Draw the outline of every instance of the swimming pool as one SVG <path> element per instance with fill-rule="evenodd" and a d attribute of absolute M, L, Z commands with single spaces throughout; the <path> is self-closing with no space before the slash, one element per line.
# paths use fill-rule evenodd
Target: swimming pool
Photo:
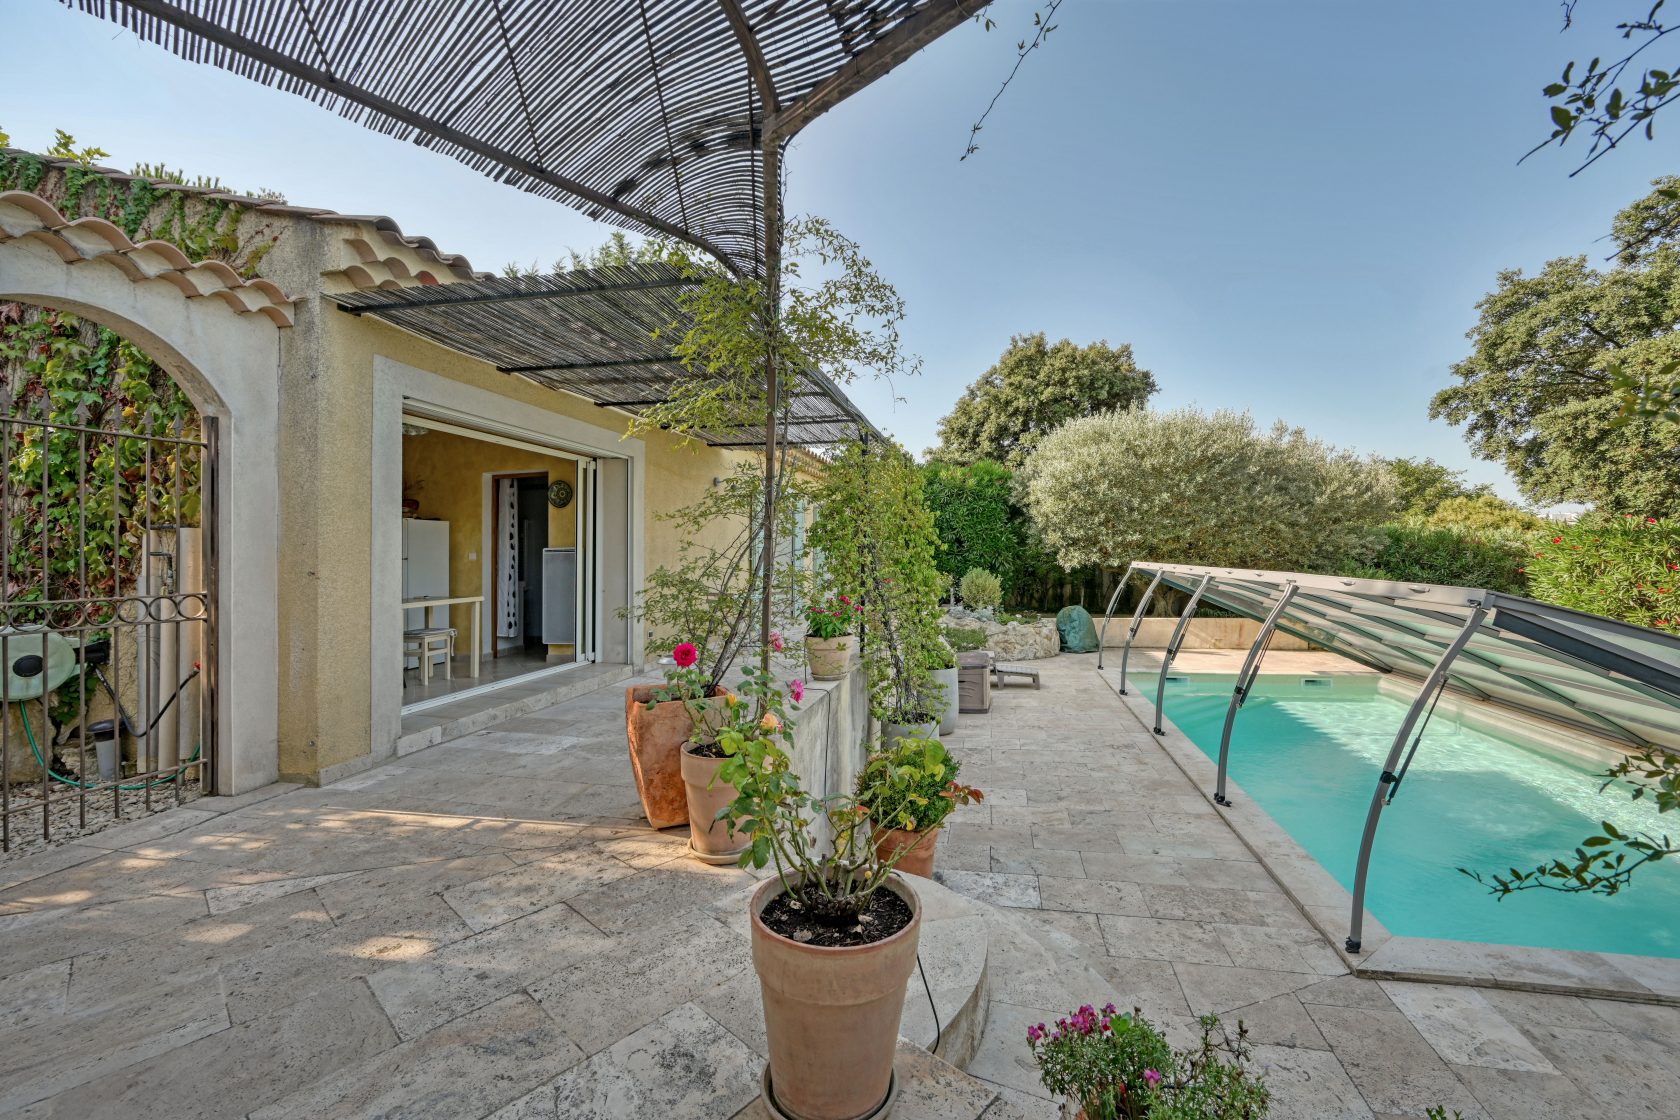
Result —
<path fill-rule="evenodd" d="M 1469 726 L 1443 709 L 1436 711 L 1398 797 L 1383 813 L 1369 872 L 1366 908 L 1395 935 L 1680 958 L 1680 867 L 1671 862 L 1648 867 L 1615 898 L 1530 890 L 1499 901 L 1456 868 L 1502 871 L 1513 866 L 1524 869 L 1571 851 L 1606 818 L 1625 831 L 1675 832 L 1680 822 L 1615 789 L 1600 793 L 1602 765 Z M 1310 678 L 1262 675 L 1237 717 L 1230 750 L 1230 777 L 1345 887 L 1352 889 L 1358 842 L 1372 790 L 1409 701 L 1383 695 L 1375 676 L 1353 675 Z M 1216 759 L 1234 675 L 1169 676 L 1164 707 L 1168 718 L 1210 758 Z M 1132 684 L 1152 701 L 1157 677 L 1134 674 Z"/>

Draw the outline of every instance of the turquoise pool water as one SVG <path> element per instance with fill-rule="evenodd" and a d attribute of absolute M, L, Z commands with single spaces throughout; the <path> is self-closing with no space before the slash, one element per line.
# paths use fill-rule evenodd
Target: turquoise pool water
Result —
<path fill-rule="evenodd" d="M 1368 879 L 1367 909 L 1397 935 L 1680 958 L 1680 864 L 1648 866 L 1615 898 L 1531 891 L 1498 900 L 1456 868 L 1502 871 L 1513 866 L 1525 869 L 1572 850 L 1606 818 L 1625 831 L 1680 832 L 1680 823 L 1615 789 L 1599 794 L 1601 767 L 1481 732 L 1436 711 L 1399 795 L 1383 812 Z M 1262 677 L 1237 717 L 1231 745 L 1230 777 L 1350 891 L 1358 844 L 1372 789 L 1405 710 L 1405 702 L 1378 694 L 1374 677 L 1325 677 L 1326 684 L 1304 686 L 1300 677 Z M 1233 676 L 1169 677 L 1165 714 L 1210 757 L 1216 759 Z M 1152 702 L 1157 677 L 1139 675 L 1129 683 Z"/>

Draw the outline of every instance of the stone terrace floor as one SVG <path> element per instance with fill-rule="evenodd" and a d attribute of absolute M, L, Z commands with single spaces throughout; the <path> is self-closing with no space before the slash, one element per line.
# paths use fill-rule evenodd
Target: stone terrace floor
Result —
<path fill-rule="evenodd" d="M 717 907 L 753 880 L 683 858 L 683 832 L 652 833 L 641 823 L 624 753 L 621 694 L 612 688 L 407 757 L 324 790 L 283 787 L 193 805 L 0 864 L 0 1117 L 324 1118 L 753 1117 L 763 1042 L 742 1010 L 757 996 L 744 945 Z M 1420 1116 L 1435 1103 L 1476 1118 L 1673 1117 L 1680 1094 L 1680 1010 L 1542 994 L 1356 980 L 1095 672 L 1091 656 L 1042 661 L 1043 690 L 1002 689 L 989 716 L 965 716 L 950 744 L 988 801 L 963 811 L 940 844 L 941 879 L 991 906 L 989 1026 L 967 1077 L 930 1070 L 928 1093 L 901 1103 L 901 1119 L 1055 1117 L 1024 1050 L 1024 1028 L 1086 1002 L 1138 1005 L 1181 1041 L 1193 1015 L 1211 1011 L 1249 1024 L 1281 1118 Z"/>

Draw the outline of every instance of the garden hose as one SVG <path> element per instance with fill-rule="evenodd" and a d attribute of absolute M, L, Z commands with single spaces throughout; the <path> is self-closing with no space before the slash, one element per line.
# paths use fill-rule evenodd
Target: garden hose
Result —
<path fill-rule="evenodd" d="M 20 701 L 18 705 L 22 722 L 32 753 L 47 775 L 60 783 L 82 789 L 99 788 L 100 782 L 90 783 L 61 775 L 43 758 L 33 733 L 32 725 L 28 718 L 26 705 Z M 202 672 L 196 665 L 160 709 L 147 729 L 135 737 L 142 738 L 149 736 L 168 709 L 189 683 Z M 116 787 L 123 791 L 138 791 L 170 783 L 179 777 L 179 772 L 144 783 L 121 785 Z M 116 703 L 116 725 L 127 726 L 132 730 L 132 724 L 120 704 Z M 198 743 L 182 768 L 197 761 L 201 754 L 202 744 Z M 44 695 L 40 698 L 45 712 L 47 700 Z M 101 683 L 105 683 L 109 691 L 110 687 L 101 674 Z"/>

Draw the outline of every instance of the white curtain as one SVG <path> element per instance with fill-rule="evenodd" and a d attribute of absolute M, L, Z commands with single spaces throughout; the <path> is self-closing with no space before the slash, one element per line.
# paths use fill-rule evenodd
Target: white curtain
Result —
<path fill-rule="evenodd" d="M 519 583 L 520 563 L 518 531 L 519 527 L 518 482 L 512 478 L 496 479 L 495 507 L 496 511 L 497 571 L 496 637 L 516 638 L 521 636 Z"/>

